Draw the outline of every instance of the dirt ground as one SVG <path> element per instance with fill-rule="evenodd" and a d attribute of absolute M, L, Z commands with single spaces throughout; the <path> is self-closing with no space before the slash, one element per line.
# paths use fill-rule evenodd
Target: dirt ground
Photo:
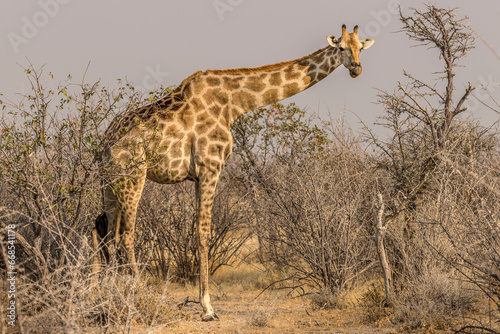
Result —
<path fill-rule="evenodd" d="M 189 314 L 188 319 L 181 320 L 165 329 L 165 333 L 340 333 L 347 334 L 384 333 L 398 333 L 389 322 L 378 325 L 364 324 L 362 310 L 358 309 L 346 310 L 312 310 L 309 301 L 303 298 L 297 299 L 286 299 L 275 293 L 271 293 L 266 296 L 255 299 L 255 295 L 241 291 L 236 291 L 224 300 L 214 301 L 213 305 L 221 321 L 206 323 L 200 321 L 200 305 L 193 304 L 184 311 Z"/>
<path fill-rule="evenodd" d="M 307 297 L 290 297 L 287 290 L 267 290 L 259 296 L 265 284 L 257 271 L 239 268 L 235 271 L 227 270 L 212 278 L 211 285 L 212 306 L 221 320 L 207 323 L 200 321 L 201 307 L 198 303 L 189 303 L 180 310 L 178 306 L 188 297 L 190 301 L 198 301 L 198 290 L 196 286 L 176 284 L 170 284 L 166 290 L 167 300 L 164 306 L 173 310 L 169 317 L 176 320 L 159 326 L 144 328 L 138 325 L 134 327 L 136 333 L 269 333 L 328 333 L 357 334 L 380 333 L 407 333 L 402 326 L 392 323 L 389 315 L 377 316 L 370 319 L 368 315 L 370 311 L 365 307 L 358 306 L 346 307 L 342 309 L 322 309 L 318 307 Z M 429 328 L 411 333 L 449 333 L 449 331 L 442 331 Z"/>

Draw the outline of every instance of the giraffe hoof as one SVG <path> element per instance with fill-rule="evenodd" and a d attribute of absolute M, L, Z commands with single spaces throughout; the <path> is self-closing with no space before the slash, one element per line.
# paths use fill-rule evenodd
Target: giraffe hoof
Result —
<path fill-rule="evenodd" d="M 212 314 L 206 315 L 202 315 L 202 321 L 206 322 L 211 321 L 219 321 L 219 317 L 214 313 Z"/>

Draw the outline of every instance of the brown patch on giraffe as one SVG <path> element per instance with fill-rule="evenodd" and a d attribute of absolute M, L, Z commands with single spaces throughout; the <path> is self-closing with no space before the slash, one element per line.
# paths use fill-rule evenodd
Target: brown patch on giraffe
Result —
<path fill-rule="evenodd" d="M 198 123 L 204 123 L 208 118 L 209 120 L 210 116 L 207 112 L 205 112 L 201 113 L 201 114 L 197 116 L 196 121 Z"/>
<path fill-rule="evenodd" d="M 251 110 L 255 109 L 258 105 L 255 96 L 247 92 L 243 91 L 239 91 L 232 94 L 232 98 L 233 104 L 240 106 L 245 110 Z"/>
<path fill-rule="evenodd" d="M 181 113 L 178 120 L 181 125 L 183 129 L 191 129 L 194 124 L 194 117 L 190 114 L 192 113 L 185 112 L 183 113 Z"/>
<path fill-rule="evenodd" d="M 195 84 L 191 85 L 194 95 L 199 95 L 204 90 L 206 86 L 204 81 L 200 80 L 195 80 Z"/>
<path fill-rule="evenodd" d="M 164 154 L 169 151 L 168 150 L 170 145 L 170 141 L 166 141 L 167 140 L 160 142 L 160 143 L 157 147 L 157 154 L 159 155 Z M 152 152 L 148 155 L 158 157 L 154 155 L 156 154 Z"/>
<path fill-rule="evenodd" d="M 260 92 L 266 88 L 266 84 L 263 82 L 266 77 L 266 75 L 262 76 L 262 75 L 258 77 L 248 77 L 245 82 L 244 87 L 245 88 L 251 90 L 251 91 Z"/>
<path fill-rule="evenodd" d="M 162 116 L 162 120 L 166 122 L 168 122 L 173 121 L 174 117 L 174 113 L 163 113 Z"/>
<path fill-rule="evenodd" d="M 213 104 L 214 100 L 214 96 L 213 91 L 214 91 L 213 89 L 209 89 L 204 93 L 202 97 L 204 101 L 205 101 L 207 105 L 209 105 Z"/>
<path fill-rule="evenodd" d="M 189 155 L 191 151 L 192 140 L 192 136 L 191 134 L 187 134 L 186 136 L 186 140 L 184 142 L 183 150 L 185 154 L 185 155 Z"/>
<path fill-rule="evenodd" d="M 225 105 L 229 102 L 229 98 L 227 93 L 220 89 L 214 89 L 212 92 L 214 101 L 220 105 Z"/>
<path fill-rule="evenodd" d="M 157 128 L 159 132 L 163 132 L 165 128 L 166 124 L 165 126 L 165 123 L 161 122 L 158 124 L 158 128 Z"/>
<path fill-rule="evenodd" d="M 170 166 L 170 168 L 175 170 L 179 168 L 183 160 L 181 159 L 178 159 L 171 161 Z"/>
<path fill-rule="evenodd" d="M 170 157 L 173 159 L 178 159 L 182 157 L 183 155 L 183 153 L 180 146 L 178 145 L 174 145 L 168 152 L 169 157 Z"/>
<path fill-rule="evenodd" d="M 203 122 L 198 123 L 195 127 L 195 131 L 199 134 L 201 133 L 205 133 L 216 123 L 210 118 L 208 118 Z"/>
<path fill-rule="evenodd" d="M 208 149 L 208 153 L 212 156 L 216 156 L 221 159 L 222 159 L 222 146 L 219 144 L 211 144 Z"/>
<path fill-rule="evenodd" d="M 216 127 L 216 128 L 209 133 L 208 138 L 213 141 L 226 142 L 229 140 L 228 132 L 219 126 Z"/>
<path fill-rule="evenodd" d="M 265 92 L 264 91 L 263 97 L 264 103 L 268 104 L 276 102 L 280 100 L 279 95 L 279 90 L 277 89 L 270 89 Z"/>
<path fill-rule="evenodd" d="M 298 83 L 294 82 L 294 83 L 287 84 L 283 86 L 283 92 L 285 97 L 289 97 L 294 95 L 301 91 L 300 90 Z"/>
<path fill-rule="evenodd" d="M 297 66 L 292 66 L 294 65 L 287 67 L 284 71 L 286 80 L 295 80 L 299 78 L 300 78 L 301 74 L 298 69 Z"/>
<path fill-rule="evenodd" d="M 214 103 L 222 104 L 226 104 L 228 102 L 227 95 L 228 94 L 224 93 L 221 89 L 211 89 L 207 91 L 206 91 L 204 95 L 203 96 L 204 101 L 206 101 L 207 105 L 211 105 Z"/>
<path fill-rule="evenodd" d="M 317 80 L 320 81 L 325 78 L 328 74 L 323 72 L 319 72 L 318 74 L 317 72 Z"/>
<path fill-rule="evenodd" d="M 214 76 L 210 76 L 206 78 L 207 84 L 210 86 L 217 86 L 221 84 L 221 82 L 220 78 Z"/>
<path fill-rule="evenodd" d="M 182 163 L 182 165 L 184 169 L 184 170 L 189 171 L 190 164 L 189 160 L 185 159 L 184 159 Z"/>
<path fill-rule="evenodd" d="M 206 137 L 202 137 L 198 139 L 197 144 L 199 148 L 200 152 L 200 154 L 204 154 L 205 151 L 208 143 L 208 141 Z"/>
<path fill-rule="evenodd" d="M 324 72 L 329 72 L 330 66 L 329 62 L 328 61 L 324 61 L 320 66 L 319 68 Z"/>
<path fill-rule="evenodd" d="M 204 101 L 201 99 L 196 97 L 192 97 L 190 103 L 191 105 L 194 111 L 194 112 L 198 112 L 205 109 L 206 107 Z"/>
<path fill-rule="evenodd" d="M 218 119 L 220 117 L 221 113 L 221 107 L 217 105 L 213 105 L 207 109 L 213 116 Z"/>
<path fill-rule="evenodd" d="M 227 105 L 223 107 L 222 112 L 222 116 L 224 119 L 227 126 L 229 126 L 230 125 L 231 117 L 229 105 L 228 107 Z"/>
<path fill-rule="evenodd" d="M 281 76 L 281 72 L 271 73 L 269 80 L 269 84 L 273 86 L 280 86 L 282 82 Z"/>
<path fill-rule="evenodd" d="M 177 124 L 171 124 L 167 129 L 165 133 L 166 136 L 171 136 L 175 134 L 179 131 L 179 128 Z"/>
<path fill-rule="evenodd" d="M 243 77 L 237 77 L 239 78 L 224 76 L 223 79 L 223 85 L 224 89 L 229 90 L 233 90 L 238 89 L 240 88 L 240 84 L 238 80 L 239 80 Z"/>

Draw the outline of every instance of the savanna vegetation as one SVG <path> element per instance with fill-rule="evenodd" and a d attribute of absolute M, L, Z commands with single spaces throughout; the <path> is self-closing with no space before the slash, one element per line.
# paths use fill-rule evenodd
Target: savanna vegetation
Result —
<path fill-rule="evenodd" d="M 100 83 L 74 83 L 71 76 L 52 90 L 45 83 L 51 76 L 29 65 L 25 71 L 32 89 L 16 103 L 0 101 L 3 115 L 0 125 L 0 228 L 3 236 L 1 269 L 8 277 L 10 258 L 7 230 L 15 230 L 16 316 L 15 332 L 26 333 L 234 332 L 331 331 L 347 324 L 338 319 L 351 316 L 353 323 L 367 332 L 436 332 L 453 330 L 458 333 L 495 333 L 500 319 L 500 137 L 497 126 L 486 127 L 463 113 L 478 87 L 456 81 L 455 75 L 464 56 L 474 48 L 475 37 L 457 11 L 429 6 L 400 16 L 403 31 L 414 43 L 439 53 L 440 72 L 429 82 L 407 72 L 392 92 L 380 91 L 377 109 L 379 130 L 369 126 L 355 132 L 344 121 L 313 118 L 297 105 L 271 105 L 243 116 L 233 127 L 234 150 L 218 186 L 213 212 L 213 225 L 209 256 L 212 294 L 222 322 L 211 325 L 198 323 L 195 288 L 198 268 L 196 249 L 194 184 L 188 183 L 164 186 L 148 182 L 138 211 L 136 251 L 141 277 L 130 276 L 118 260 L 93 275 L 92 229 L 94 220 L 101 211 L 103 183 L 95 157 L 102 151 L 105 128 L 116 115 L 161 98 L 169 89 L 152 92 L 144 99 L 129 82 L 112 91 Z M 7 296 L 4 292 L 0 297 L 2 333 L 12 332 L 4 320 L 8 319 Z M 500 103 L 492 95 L 479 106 L 500 113 Z M 2 278 L 2 291 L 8 291 L 8 282 Z"/>

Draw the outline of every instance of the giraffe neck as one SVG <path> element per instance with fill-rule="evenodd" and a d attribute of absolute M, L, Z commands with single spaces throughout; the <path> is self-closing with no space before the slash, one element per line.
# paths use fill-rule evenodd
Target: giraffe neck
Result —
<path fill-rule="evenodd" d="M 279 101 L 292 96 L 312 86 L 323 79 L 336 69 L 341 64 L 339 48 L 328 46 L 308 56 L 285 62 L 260 67 L 222 70 L 210 70 L 195 73 L 185 89 L 185 96 L 201 107 L 208 108 L 218 106 L 223 109 L 223 114 L 229 126 L 233 123 L 243 114 L 250 111 Z"/>
<path fill-rule="evenodd" d="M 106 135 L 109 140 L 119 138 L 134 128 L 135 123 L 147 120 L 162 110 L 172 111 L 182 107 L 185 102 L 189 102 L 195 111 L 208 110 L 214 110 L 214 113 L 225 119 L 225 123 L 230 126 L 240 117 L 247 112 L 279 101 L 292 96 L 312 86 L 326 77 L 341 65 L 340 52 L 338 48 L 327 46 L 310 55 L 294 60 L 259 67 L 219 70 L 197 71 L 182 81 L 180 85 L 164 98 L 152 104 L 129 112 L 121 117 L 117 117 L 107 129 Z"/>

